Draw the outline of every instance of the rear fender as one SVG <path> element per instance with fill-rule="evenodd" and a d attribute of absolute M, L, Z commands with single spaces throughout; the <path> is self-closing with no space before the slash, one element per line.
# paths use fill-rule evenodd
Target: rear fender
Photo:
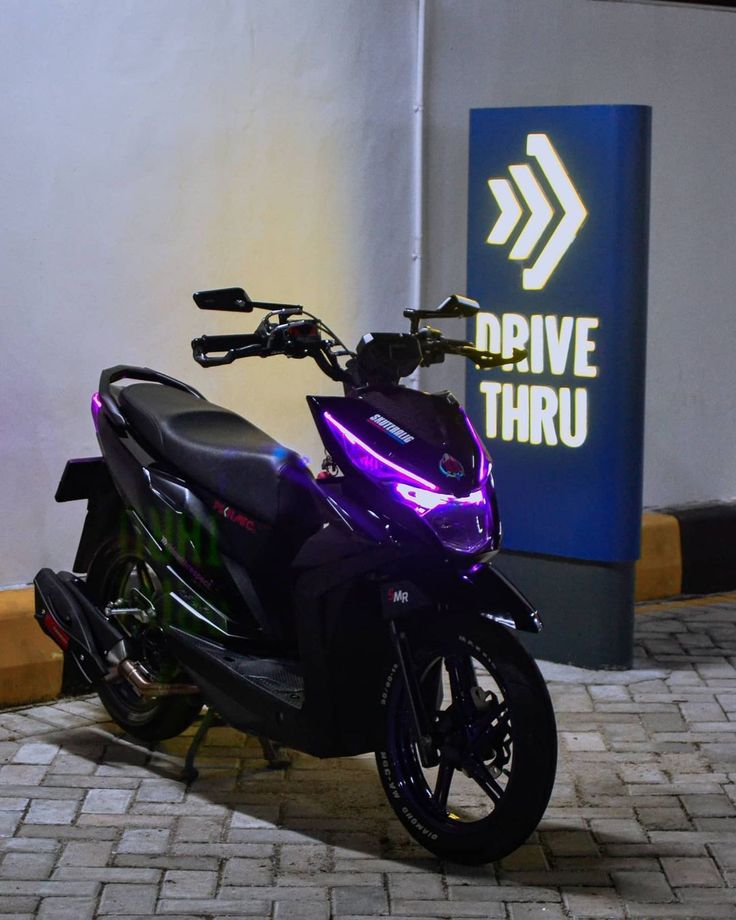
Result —
<path fill-rule="evenodd" d="M 63 502 L 87 499 L 87 512 L 73 567 L 75 572 L 86 572 L 99 545 L 112 533 L 124 525 L 125 514 L 124 507 L 116 490 L 104 459 L 100 457 L 68 460 L 56 492 L 55 498 L 57 502 Z"/>

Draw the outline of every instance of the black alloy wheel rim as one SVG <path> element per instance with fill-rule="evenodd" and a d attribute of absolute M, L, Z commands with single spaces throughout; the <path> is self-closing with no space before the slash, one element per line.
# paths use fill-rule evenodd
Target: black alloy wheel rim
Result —
<path fill-rule="evenodd" d="M 412 808 L 443 832 L 464 833 L 477 829 L 493 818 L 507 791 L 513 772 L 513 729 L 500 678 L 488 664 L 465 652 L 435 657 L 419 676 L 424 691 L 427 678 L 439 664 L 446 675 L 445 692 L 437 695 L 438 704 L 435 710 L 433 738 L 439 752 L 439 764 L 429 770 L 422 766 L 416 744 L 413 722 L 405 694 L 398 715 L 398 722 L 393 739 L 393 758 L 397 774 L 397 786 Z M 478 676 L 480 668 L 484 674 L 479 682 Z M 448 683 L 450 700 L 445 697 Z M 479 790 L 484 797 L 477 802 Z"/>

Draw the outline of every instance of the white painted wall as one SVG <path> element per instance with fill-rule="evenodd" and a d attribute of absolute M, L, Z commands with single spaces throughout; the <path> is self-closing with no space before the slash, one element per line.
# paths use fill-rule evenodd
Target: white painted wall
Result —
<path fill-rule="evenodd" d="M 83 516 L 83 503 L 56 505 L 52 496 L 67 457 L 97 454 L 88 405 L 102 367 L 120 363 L 148 365 L 188 380 L 214 400 L 231 406 L 319 463 L 318 441 L 304 402 L 304 393 L 339 391 L 308 362 L 256 361 L 204 372 L 191 361 L 189 339 L 204 332 L 249 331 L 254 318 L 198 313 L 189 295 L 196 289 L 242 283 L 253 297 L 305 303 L 354 342 L 361 332 L 397 324 L 409 296 L 411 135 L 416 7 L 412 0 L 102 0 L 3 0 L 0 34 L 0 190 L 2 359 L 0 366 L 0 585 L 28 582 L 40 566 L 70 567 Z"/>
<path fill-rule="evenodd" d="M 468 110 L 473 107 L 633 103 L 653 106 L 651 229 L 644 500 L 648 506 L 736 497 L 736 360 L 736 183 L 733 179 L 736 126 L 733 95 L 736 90 L 736 15 L 732 11 L 647 3 L 582 0 L 430 0 L 427 102 L 428 148 L 425 302 L 438 302 L 447 292 L 465 289 Z M 449 362 L 425 375 L 425 385 L 464 393 L 463 367 Z"/>

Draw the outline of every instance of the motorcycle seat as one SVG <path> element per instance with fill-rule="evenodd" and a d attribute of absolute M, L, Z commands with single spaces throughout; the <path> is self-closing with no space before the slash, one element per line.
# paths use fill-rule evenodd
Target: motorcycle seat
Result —
<path fill-rule="evenodd" d="M 151 383 L 136 383 L 119 390 L 119 404 L 134 430 L 157 457 L 165 460 L 185 476 L 202 485 L 225 503 L 252 515 L 258 521 L 272 525 L 288 520 L 303 521 L 314 507 L 311 501 L 304 502 L 313 477 L 298 454 L 282 445 L 244 418 L 229 410 L 172 387 Z"/>

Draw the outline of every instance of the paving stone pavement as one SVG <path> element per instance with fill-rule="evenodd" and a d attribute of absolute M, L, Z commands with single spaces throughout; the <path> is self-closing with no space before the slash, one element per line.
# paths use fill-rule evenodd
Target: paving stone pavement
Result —
<path fill-rule="evenodd" d="M 178 779 L 189 737 L 174 739 L 151 752 L 121 735 L 92 696 L 0 713 L 0 917 L 76 920 L 162 915 L 171 919 L 241 917 L 275 920 L 361 920 L 388 915 L 394 918 L 503 918 L 507 920 L 560 920 L 564 918 L 736 918 L 736 594 L 673 604 L 649 605 L 636 621 L 637 667 L 629 672 L 588 671 L 543 664 L 556 707 L 561 750 L 557 783 L 548 811 L 533 838 L 501 864 L 472 868 L 437 861 L 406 836 L 384 799 L 371 756 L 324 762 L 299 754 L 287 770 L 267 771 L 257 743 L 227 728 L 212 729 L 199 757 L 200 778 L 188 787 Z"/>

